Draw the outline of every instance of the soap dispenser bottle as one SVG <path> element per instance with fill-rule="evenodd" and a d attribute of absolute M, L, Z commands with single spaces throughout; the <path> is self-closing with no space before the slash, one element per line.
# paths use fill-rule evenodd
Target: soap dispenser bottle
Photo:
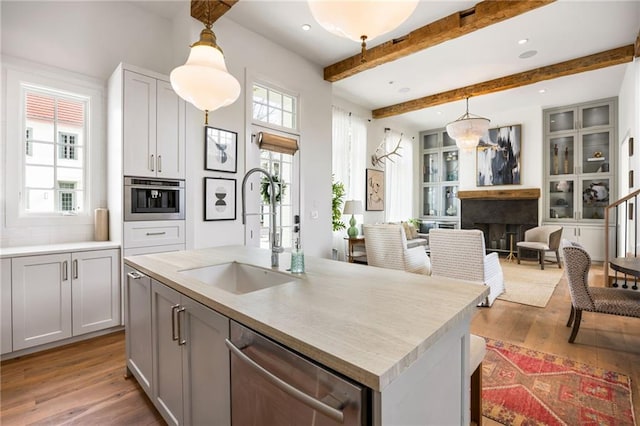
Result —
<path fill-rule="evenodd" d="M 292 273 L 305 273 L 304 258 L 304 253 L 300 245 L 299 232 L 299 217 L 297 214 L 294 218 L 295 225 L 294 228 L 294 232 L 296 235 L 295 240 L 295 244 L 291 252 L 291 267 L 290 269 Z"/>

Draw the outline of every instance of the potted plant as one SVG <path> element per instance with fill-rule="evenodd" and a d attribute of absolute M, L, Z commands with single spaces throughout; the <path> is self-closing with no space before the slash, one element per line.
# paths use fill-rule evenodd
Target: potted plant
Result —
<path fill-rule="evenodd" d="M 346 227 L 345 223 L 341 221 L 342 213 L 343 200 L 345 193 L 344 183 L 337 181 L 339 182 L 332 182 L 332 225 L 333 231 L 337 231 L 345 229 Z"/>

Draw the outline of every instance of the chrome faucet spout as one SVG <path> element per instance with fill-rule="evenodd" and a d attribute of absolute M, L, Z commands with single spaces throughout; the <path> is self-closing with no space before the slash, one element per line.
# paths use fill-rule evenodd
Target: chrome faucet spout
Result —
<path fill-rule="evenodd" d="M 242 223 L 246 225 L 246 182 L 251 175 L 256 172 L 264 174 L 268 179 L 270 187 L 270 214 L 272 217 L 269 222 L 271 239 L 271 267 L 279 267 L 279 254 L 284 251 L 280 244 L 279 237 L 276 228 L 276 219 L 275 182 L 269 172 L 261 168 L 251 168 L 245 175 L 242 182 Z"/>

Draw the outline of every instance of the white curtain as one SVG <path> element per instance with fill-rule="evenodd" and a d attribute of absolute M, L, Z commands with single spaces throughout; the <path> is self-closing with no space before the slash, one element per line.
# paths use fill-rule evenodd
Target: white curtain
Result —
<path fill-rule="evenodd" d="M 400 147 L 397 152 L 402 156 L 392 155 L 390 159 L 385 159 L 385 199 L 386 221 L 393 222 L 406 221 L 412 217 L 412 206 L 414 194 L 413 177 L 413 140 L 397 131 L 392 130 L 385 132 L 385 148 L 387 153 L 393 151 L 397 145 L 399 140 L 401 140 Z"/>
<path fill-rule="evenodd" d="M 343 182 L 345 189 L 345 196 L 342 200 L 361 200 L 364 207 L 365 181 L 367 130 L 367 120 L 334 106 L 332 110 L 332 171 L 335 182 Z M 334 231 L 334 248 L 338 249 L 340 258 L 344 258 L 345 244 L 343 239 L 346 234 L 346 230 Z M 358 224 L 362 224 L 362 217 L 357 217 Z M 349 218 L 343 217 L 344 222 Z"/>

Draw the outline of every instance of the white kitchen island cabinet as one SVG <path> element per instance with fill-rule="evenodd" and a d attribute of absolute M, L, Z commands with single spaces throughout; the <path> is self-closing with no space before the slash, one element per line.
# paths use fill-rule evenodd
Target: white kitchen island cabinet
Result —
<path fill-rule="evenodd" d="M 210 369 L 228 371 L 228 354 L 212 357 L 220 348 L 192 350 L 196 341 L 222 342 L 225 332 L 216 334 L 202 326 L 201 331 L 207 339 L 188 339 L 194 332 L 192 315 L 187 315 L 191 303 L 224 318 L 217 329 L 222 331 L 230 319 L 313 361 L 318 365 L 369 389 L 362 405 L 368 423 L 380 426 L 408 424 L 467 425 L 470 419 L 469 325 L 476 306 L 487 295 L 487 288 L 459 281 L 335 261 L 308 256 L 306 260 L 306 273 L 293 276 L 288 271 L 289 259 L 284 255 L 278 268 L 270 268 L 271 253 L 267 250 L 240 246 L 229 246 L 205 249 L 127 257 L 125 263 L 152 279 L 154 354 L 154 386 L 158 389 L 159 399 L 151 399 L 169 423 L 198 424 L 196 417 L 187 420 L 187 401 L 193 402 L 193 397 L 206 398 L 213 393 L 230 397 L 216 381 L 221 380 L 234 387 L 234 376 L 206 380 Z M 247 290 L 228 286 L 226 281 L 207 275 L 207 271 L 221 271 L 215 266 L 235 262 L 263 270 L 264 276 L 281 275 L 268 287 L 260 286 Z M 187 370 L 200 379 L 200 385 L 191 386 L 190 396 L 183 387 L 195 377 L 184 379 Z M 186 370 L 185 352 L 197 357 L 206 352 L 207 356 L 201 363 L 190 357 L 191 366 Z M 182 349 L 176 349 L 183 337 L 186 341 Z M 179 392 L 181 382 L 183 386 L 181 408 Z M 178 365 L 183 367 L 181 378 Z"/>
<path fill-rule="evenodd" d="M 11 259 L 7 258 L 1 259 L 0 280 L 1 289 L 0 298 L 0 354 L 4 354 L 12 351 L 12 316 L 11 295 L 12 291 L 11 286 Z"/>
<path fill-rule="evenodd" d="M 11 259 L 11 284 L 13 351 L 24 349 L 120 325 L 119 251 L 115 249 L 16 257 Z"/>

